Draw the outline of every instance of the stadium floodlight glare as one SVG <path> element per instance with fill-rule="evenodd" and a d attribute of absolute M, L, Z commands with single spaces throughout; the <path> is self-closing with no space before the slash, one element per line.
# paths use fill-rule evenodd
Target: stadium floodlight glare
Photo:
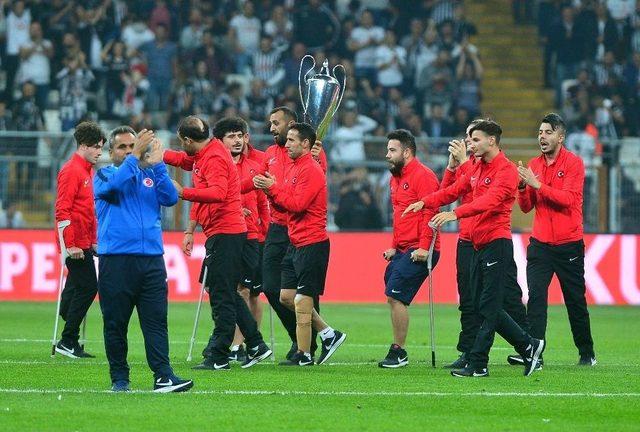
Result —
<path fill-rule="evenodd" d="M 192 359 L 192 353 L 197 331 L 198 323 L 201 310 L 202 302 L 204 294 L 206 287 L 206 283 L 208 272 L 208 267 L 206 264 L 204 267 L 202 282 L 196 311 L 192 333 L 189 345 L 187 360 L 189 363 Z"/>
<path fill-rule="evenodd" d="M 63 236 L 64 229 L 71 224 L 71 220 L 64 220 L 57 223 L 57 230 L 61 252 L 60 253 L 60 268 L 58 289 L 56 310 L 52 342 L 51 357 L 55 357 L 55 351 L 57 336 L 61 303 L 61 297 L 63 288 L 65 262 L 68 255 Z"/>
<path fill-rule="evenodd" d="M 431 358 L 432 367 L 436 368 L 435 340 L 434 317 L 433 283 L 433 254 L 438 232 L 437 228 L 429 221 L 429 226 L 433 232 L 432 240 L 429 248 L 427 261 L 428 273 L 428 287 L 429 303 L 430 325 Z"/>

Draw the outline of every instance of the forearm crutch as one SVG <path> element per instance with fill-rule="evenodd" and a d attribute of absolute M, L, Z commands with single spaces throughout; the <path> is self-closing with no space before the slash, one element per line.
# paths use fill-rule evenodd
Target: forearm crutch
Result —
<path fill-rule="evenodd" d="M 60 268 L 56 310 L 54 327 L 52 341 L 51 357 L 55 357 L 55 352 L 60 311 L 61 303 L 61 297 L 63 289 L 64 271 L 66 260 L 68 255 L 64 240 L 63 233 L 64 229 L 71 224 L 71 220 L 64 220 L 57 223 L 57 232 L 61 251 L 60 254 Z"/>
<path fill-rule="evenodd" d="M 203 298 L 206 287 L 207 276 L 208 272 L 208 266 L 206 265 L 204 266 L 203 277 L 199 297 L 199 301 L 198 301 L 192 333 L 190 341 L 187 359 L 189 363 L 192 359 L 192 352 L 195 341 L 201 308 Z"/>
<path fill-rule="evenodd" d="M 429 274 L 428 277 L 429 312 L 430 316 L 430 330 L 431 352 L 431 359 L 432 367 L 435 368 L 436 366 L 435 342 L 434 313 L 433 290 L 433 254 L 438 232 L 437 228 L 428 223 L 433 232 L 432 240 L 429 248 L 427 262 L 427 266 Z"/>

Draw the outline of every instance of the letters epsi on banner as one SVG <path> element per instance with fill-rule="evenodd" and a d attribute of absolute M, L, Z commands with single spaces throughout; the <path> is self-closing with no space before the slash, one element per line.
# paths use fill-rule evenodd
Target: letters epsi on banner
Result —
<path fill-rule="evenodd" d="M 56 249 L 53 230 L 0 230 L 0 300 L 27 301 L 55 301 L 59 271 L 59 259 Z M 384 302 L 383 274 L 386 264 L 381 253 L 390 246 L 391 233 L 331 233 L 331 257 L 326 289 L 323 302 Z M 640 235 L 613 235 L 586 235 L 585 275 L 588 301 L 593 304 L 623 304 L 640 305 L 640 278 L 638 274 L 640 258 Z M 197 280 L 204 255 L 204 238 L 202 234 L 196 236 L 194 250 L 190 258 L 181 252 L 182 233 L 169 232 L 164 234 L 165 246 L 165 258 L 169 287 L 169 297 L 171 301 L 197 301 L 199 286 Z M 457 303 L 455 264 L 456 234 L 444 233 L 442 237 L 440 260 L 434 272 L 434 285 L 435 301 L 442 303 Z M 514 235 L 514 251 L 518 269 L 518 278 L 526 302 L 527 295 L 526 274 L 526 247 L 528 243 L 528 235 Z M 550 303 L 562 303 L 562 297 L 558 282 L 555 277 L 549 292 Z M 427 290 L 423 288 L 416 299 L 420 302 L 426 301 Z"/>

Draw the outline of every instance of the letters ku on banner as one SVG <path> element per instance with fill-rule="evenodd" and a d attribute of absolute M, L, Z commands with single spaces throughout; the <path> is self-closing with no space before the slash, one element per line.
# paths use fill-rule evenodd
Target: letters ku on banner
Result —
<path fill-rule="evenodd" d="M 55 301 L 59 263 L 53 230 L 0 230 L 0 301 Z M 391 233 L 331 233 L 331 254 L 326 289 L 323 302 L 363 302 L 380 303 L 385 302 L 383 276 L 386 263 L 380 254 L 390 246 Z M 640 235 L 602 235 L 585 235 L 586 250 L 585 265 L 587 298 L 590 304 L 640 305 Z M 197 301 L 199 285 L 197 280 L 204 255 L 204 238 L 202 234 L 196 236 L 194 249 L 191 258 L 181 252 L 182 233 L 170 232 L 164 234 L 166 263 L 171 301 Z M 455 254 L 457 235 L 445 233 L 441 238 L 441 257 L 434 273 L 434 293 L 436 303 L 457 303 L 455 280 Z M 528 243 L 528 235 L 513 235 L 514 251 L 518 269 L 518 277 L 526 302 L 526 247 Z M 554 278 L 550 292 L 550 303 L 562 303 L 562 298 L 558 283 Z M 427 291 L 425 286 L 418 295 L 417 302 L 426 302 Z"/>

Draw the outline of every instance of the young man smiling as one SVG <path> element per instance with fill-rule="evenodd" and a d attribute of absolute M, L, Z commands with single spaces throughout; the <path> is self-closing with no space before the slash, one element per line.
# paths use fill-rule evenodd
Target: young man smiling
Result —
<path fill-rule="evenodd" d="M 315 161 L 311 150 L 316 140 L 316 134 L 312 126 L 306 123 L 294 123 L 289 126 L 285 148 L 293 164 L 280 180 L 269 172 L 253 177 L 255 186 L 265 191 L 277 208 L 286 212 L 288 233 L 291 243 L 282 262 L 282 279 L 280 295 L 281 302 L 296 313 L 296 330 L 297 352 L 280 365 L 295 366 L 309 366 L 315 364 L 311 352 L 312 328 L 320 334 L 322 341 L 322 352 L 317 364 L 325 363 L 346 338 L 345 334 L 328 326 L 315 307 L 324 291 L 330 248 L 328 235 L 326 230 L 327 202 L 326 178 L 320 165 Z"/>
<path fill-rule="evenodd" d="M 435 207 L 451 203 L 465 193 L 472 192 L 472 201 L 458 207 L 453 211 L 442 212 L 434 216 L 431 221 L 434 226 L 439 227 L 448 222 L 467 217 L 473 217 L 473 228 L 471 235 L 474 251 L 471 266 L 470 283 L 475 296 L 475 310 L 481 323 L 470 352 L 467 367 L 452 370 L 451 375 L 459 377 L 488 377 L 487 366 L 496 331 L 508 341 L 525 360 L 525 376 L 530 375 L 536 368 L 545 346 L 544 340 L 534 339 L 521 328 L 503 308 L 504 289 L 509 279 L 506 275 L 514 273 L 513 246 L 511 235 L 511 215 L 518 184 L 518 174 L 515 165 L 506 158 L 500 147 L 501 127 L 493 121 L 483 120 L 470 129 L 474 157 L 481 158 L 470 171 L 448 187 L 426 196 L 416 203 L 412 204 L 411 208 Z"/>

